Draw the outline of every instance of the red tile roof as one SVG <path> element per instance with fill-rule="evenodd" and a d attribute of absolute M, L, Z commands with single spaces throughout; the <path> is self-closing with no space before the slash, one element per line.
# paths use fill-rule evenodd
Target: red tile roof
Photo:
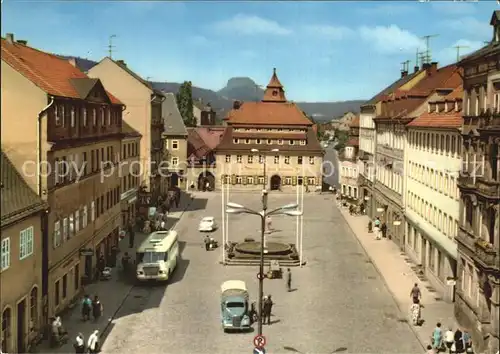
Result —
<path fill-rule="evenodd" d="M 461 85 L 458 87 L 445 97 L 445 100 L 448 101 L 463 100 L 463 86 Z"/>
<path fill-rule="evenodd" d="M 86 75 L 68 61 L 61 58 L 55 55 L 44 52 L 28 46 L 17 43 L 11 43 L 2 37 L 1 42 L 1 57 L 5 62 L 32 82 L 37 86 L 48 94 L 61 97 L 81 99 L 76 89 L 70 79 L 83 79 L 88 78 Z M 118 99 L 108 92 L 108 95 L 112 103 L 121 104 Z"/>
<path fill-rule="evenodd" d="M 225 129 L 224 127 L 198 127 L 196 128 L 188 128 L 188 158 L 194 156 L 200 159 L 200 158 L 204 157 L 218 146 L 224 133 Z"/>
<path fill-rule="evenodd" d="M 460 128 L 463 123 L 462 112 L 453 112 L 445 113 L 443 112 L 437 113 L 425 113 L 414 119 L 414 120 L 407 124 L 408 127 L 436 128 L 450 128 L 448 129 L 456 128 Z"/>
<path fill-rule="evenodd" d="M 305 115 L 299 107 L 294 103 L 287 102 L 283 103 L 273 102 L 246 102 L 241 105 L 239 109 L 234 109 L 229 112 L 227 120 L 228 124 L 244 124 L 267 125 L 293 125 L 312 126 L 313 124 Z"/>

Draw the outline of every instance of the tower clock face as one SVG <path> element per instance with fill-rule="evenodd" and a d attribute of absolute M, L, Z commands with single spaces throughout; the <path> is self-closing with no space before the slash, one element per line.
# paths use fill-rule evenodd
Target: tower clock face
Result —
<path fill-rule="evenodd" d="M 278 90 L 273 90 L 272 94 L 273 96 L 277 96 L 278 94 Z"/>

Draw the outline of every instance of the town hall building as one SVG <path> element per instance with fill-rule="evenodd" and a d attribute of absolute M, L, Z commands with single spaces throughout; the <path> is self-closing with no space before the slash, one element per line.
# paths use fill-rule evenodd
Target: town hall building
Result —
<path fill-rule="evenodd" d="M 287 101 L 283 85 L 279 82 L 275 68 L 272 77 L 265 91 L 262 101 L 258 102 L 235 102 L 233 108 L 225 119 L 227 127 L 220 143 L 216 149 L 216 167 L 217 171 L 216 188 L 221 188 L 221 183 L 229 183 L 232 188 L 239 190 L 261 190 L 261 189 L 286 191 L 295 189 L 297 185 L 307 186 L 312 191 L 322 184 L 322 174 L 323 150 L 318 140 L 313 123 L 295 103 Z"/>

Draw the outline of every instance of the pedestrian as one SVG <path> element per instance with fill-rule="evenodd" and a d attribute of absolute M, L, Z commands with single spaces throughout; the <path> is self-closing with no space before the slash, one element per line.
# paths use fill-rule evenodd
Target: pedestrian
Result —
<path fill-rule="evenodd" d="M 94 354 L 98 353 L 99 349 L 99 339 L 98 335 L 99 331 L 98 330 L 94 330 L 94 331 L 89 337 L 87 344 L 88 351 L 90 354 Z"/>
<path fill-rule="evenodd" d="M 433 340 L 433 348 L 437 351 L 435 352 L 439 352 L 443 345 L 443 336 L 440 322 L 438 322 L 433 332 L 432 338 Z"/>
<path fill-rule="evenodd" d="M 92 301 L 89 296 L 90 295 L 85 294 L 82 303 L 82 317 L 83 321 L 86 321 L 90 319 L 90 315 L 92 308 Z"/>
<path fill-rule="evenodd" d="M 410 308 L 410 312 L 412 319 L 412 323 L 415 327 L 416 326 L 420 325 L 421 309 L 420 304 L 418 303 L 413 303 Z"/>
<path fill-rule="evenodd" d="M 382 239 L 381 238 L 381 234 L 380 227 L 381 223 L 379 217 L 377 217 L 374 222 L 375 239 L 378 240 Z"/>
<path fill-rule="evenodd" d="M 473 351 L 471 337 L 467 330 L 463 330 L 463 338 L 464 348 L 465 352 L 470 353 L 474 352 Z"/>
<path fill-rule="evenodd" d="M 380 228 L 382 235 L 383 238 L 386 238 L 387 236 L 387 226 L 385 222 L 383 222 Z"/>
<path fill-rule="evenodd" d="M 417 283 L 415 283 L 413 288 L 411 289 L 410 296 L 413 300 L 413 303 L 420 303 L 421 293 L 421 292 L 419 288 Z"/>
<path fill-rule="evenodd" d="M 464 352 L 465 348 L 464 347 L 463 334 L 460 328 L 457 328 L 454 335 L 455 353 L 459 354 Z"/>
<path fill-rule="evenodd" d="M 431 345 L 427 345 L 427 352 L 425 353 L 430 354 L 435 354 L 435 352 Z"/>
<path fill-rule="evenodd" d="M 101 317 L 103 311 L 103 307 L 97 295 L 96 294 L 92 303 L 92 311 L 95 322 L 96 321 Z"/>
<path fill-rule="evenodd" d="M 85 352 L 85 344 L 83 334 L 79 333 L 75 339 L 74 347 L 75 351 L 76 354 Z"/>
<path fill-rule="evenodd" d="M 446 332 L 445 331 L 444 341 L 447 348 L 450 354 L 452 353 L 452 348 L 454 341 L 454 333 L 451 326 L 450 326 Z"/>
<path fill-rule="evenodd" d="M 272 228 L 272 221 L 270 216 L 266 216 L 266 220 L 267 228 L 268 232 L 271 232 Z"/>
<path fill-rule="evenodd" d="M 291 291 L 291 287 L 292 277 L 290 268 L 287 268 L 287 273 L 286 277 L 287 289 L 289 293 Z"/>
<path fill-rule="evenodd" d="M 258 315 L 256 309 L 256 305 L 254 301 L 253 303 L 252 301 L 251 306 L 249 313 L 250 320 L 252 324 L 258 319 Z"/>
<path fill-rule="evenodd" d="M 128 225 L 129 243 L 129 248 L 133 248 L 134 246 L 135 233 L 134 229 L 134 225 L 132 220 L 130 220 Z"/>
<path fill-rule="evenodd" d="M 209 251 L 210 249 L 210 243 L 211 241 L 209 235 L 206 235 L 204 240 L 205 246 L 206 251 Z"/>
<path fill-rule="evenodd" d="M 265 325 L 266 321 L 268 325 L 271 325 L 271 320 L 272 308 L 274 304 L 272 300 L 271 295 L 268 295 L 264 303 L 264 317 L 263 322 Z"/>

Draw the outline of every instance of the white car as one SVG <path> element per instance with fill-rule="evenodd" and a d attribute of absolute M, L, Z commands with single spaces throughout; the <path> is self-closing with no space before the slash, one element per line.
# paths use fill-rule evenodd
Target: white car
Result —
<path fill-rule="evenodd" d="M 208 216 L 209 217 L 204 217 L 200 222 L 199 227 L 199 231 L 204 232 L 211 232 L 215 230 L 216 230 L 217 226 L 214 217 Z"/>

